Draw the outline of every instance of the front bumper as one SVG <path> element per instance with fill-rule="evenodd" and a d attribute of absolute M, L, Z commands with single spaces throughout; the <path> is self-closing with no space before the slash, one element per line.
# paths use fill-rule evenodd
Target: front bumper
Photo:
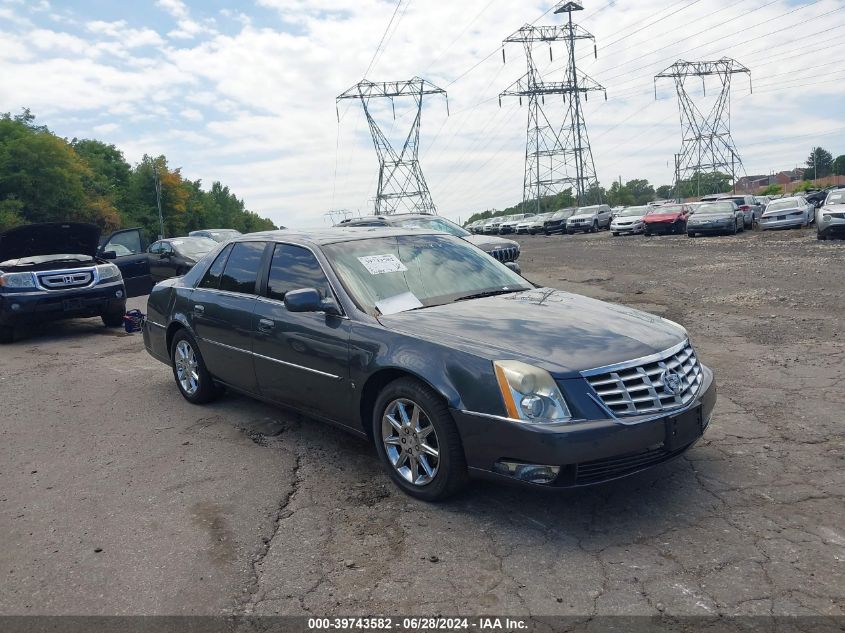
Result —
<path fill-rule="evenodd" d="M 837 236 L 845 235 L 845 218 L 832 217 L 823 215 L 818 223 L 817 230 L 820 235 L 824 237 Z"/>
<path fill-rule="evenodd" d="M 668 220 L 664 221 L 654 221 L 645 223 L 645 228 L 648 232 L 656 234 L 671 233 L 675 231 L 680 222 L 677 220 Z"/>
<path fill-rule="evenodd" d="M 643 224 L 637 224 L 633 225 L 611 225 L 610 229 L 612 233 L 620 233 L 635 234 L 644 232 L 644 228 L 645 228 Z"/>
<path fill-rule="evenodd" d="M 731 222 L 700 225 L 696 225 L 688 224 L 687 229 L 687 233 L 714 234 L 721 234 L 733 231 L 735 225 Z"/>
<path fill-rule="evenodd" d="M 684 453 L 702 436 L 710 420 L 716 401 L 716 388 L 712 372 L 702 365 L 704 379 L 697 397 L 687 407 L 658 414 L 578 422 L 564 425 L 529 425 L 497 417 L 457 410 L 452 411 L 461 436 L 470 472 L 473 476 L 522 483 L 517 479 L 495 472 L 495 464 L 502 460 L 527 464 L 561 467 L 558 476 L 550 484 L 525 484 L 548 488 L 568 488 L 596 484 L 628 476 L 670 460 Z"/>
<path fill-rule="evenodd" d="M 92 317 L 114 312 L 125 312 L 126 294 L 123 281 L 104 283 L 88 288 L 64 290 L 43 290 L 24 292 L 12 292 L 0 294 L 0 324 L 13 326 L 28 323 L 74 318 Z"/>

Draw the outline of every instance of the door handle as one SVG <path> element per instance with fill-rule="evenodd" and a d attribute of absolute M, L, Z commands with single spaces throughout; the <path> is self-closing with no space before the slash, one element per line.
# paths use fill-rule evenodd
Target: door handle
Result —
<path fill-rule="evenodd" d="M 194 313 L 199 314 L 203 314 L 205 309 L 203 305 L 195 304 L 193 308 Z"/>
<path fill-rule="evenodd" d="M 258 323 L 258 330 L 265 333 L 268 333 L 273 330 L 275 324 L 272 320 L 261 318 Z"/>

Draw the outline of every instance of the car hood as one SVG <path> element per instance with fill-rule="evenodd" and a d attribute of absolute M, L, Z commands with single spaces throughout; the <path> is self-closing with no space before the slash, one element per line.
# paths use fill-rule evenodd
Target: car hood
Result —
<path fill-rule="evenodd" d="M 519 248 L 519 243 L 513 240 L 506 239 L 493 236 L 479 235 L 471 235 L 463 237 L 463 239 L 469 242 L 487 252 L 500 249 L 515 248 Z"/>
<path fill-rule="evenodd" d="M 597 213 L 589 213 L 585 214 L 574 214 L 567 219 L 571 220 L 582 219 L 587 219 L 596 217 Z"/>
<path fill-rule="evenodd" d="M 618 216 L 612 219 L 614 223 L 625 223 L 643 221 L 645 216 Z"/>
<path fill-rule="evenodd" d="M 656 213 L 652 212 L 646 217 L 648 221 L 674 221 L 678 219 L 682 215 L 678 212 Z"/>
<path fill-rule="evenodd" d="M 549 288 L 540 288 L 512 294 L 454 303 L 379 317 L 379 321 L 387 328 L 415 337 L 419 337 L 492 360 L 519 359 L 543 368 L 558 376 L 643 357 L 665 350 L 686 340 L 687 333 L 679 326 L 659 317 L 627 307 Z"/>
<path fill-rule="evenodd" d="M 12 229 L 0 235 L 0 261 L 4 261 L 39 255 L 72 254 L 96 256 L 99 243 L 100 229 L 95 225 L 83 223 L 65 222 L 67 223 L 43 223 L 26 225 Z"/>

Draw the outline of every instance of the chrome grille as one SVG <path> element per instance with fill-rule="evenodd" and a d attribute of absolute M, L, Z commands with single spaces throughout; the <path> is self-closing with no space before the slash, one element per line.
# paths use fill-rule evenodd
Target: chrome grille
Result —
<path fill-rule="evenodd" d="M 673 348 L 662 354 L 617 365 L 583 372 L 585 378 L 606 407 L 616 415 L 623 416 L 664 411 L 683 406 L 689 403 L 698 392 L 702 382 L 702 368 L 691 345 L 688 342 L 679 348 Z M 674 372 L 678 378 L 676 392 L 664 383 L 664 378 L 672 374 L 666 372 Z"/>
<path fill-rule="evenodd" d="M 89 285 L 93 279 L 93 271 L 74 271 L 63 273 L 50 273 L 39 275 L 39 281 L 42 286 L 47 289 L 62 289 L 83 287 Z"/>
<path fill-rule="evenodd" d="M 519 249 L 515 247 L 506 248 L 491 250 L 489 254 L 501 262 L 510 262 L 515 261 L 518 257 Z"/>

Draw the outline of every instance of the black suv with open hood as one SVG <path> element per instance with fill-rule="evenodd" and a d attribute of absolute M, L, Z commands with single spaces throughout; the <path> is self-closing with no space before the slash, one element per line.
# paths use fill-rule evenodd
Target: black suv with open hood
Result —
<path fill-rule="evenodd" d="M 24 225 L 0 234 L 0 342 L 8 343 L 14 340 L 15 328 L 22 324 L 70 318 L 101 316 L 105 325 L 115 327 L 122 325 L 127 297 L 147 294 L 152 287 L 148 256 L 145 252 L 141 229 L 120 230 L 101 241 L 99 227 L 83 223 L 65 222 Z"/>

